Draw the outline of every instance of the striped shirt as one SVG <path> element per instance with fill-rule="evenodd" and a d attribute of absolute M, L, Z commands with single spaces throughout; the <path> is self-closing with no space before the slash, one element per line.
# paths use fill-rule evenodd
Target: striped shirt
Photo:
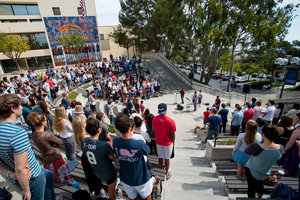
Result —
<path fill-rule="evenodd" d="M 14 155 L 15 154 L 19 154 L 24 152 L 27 151 L 28 155 L 28 160 L 30 168 L 31 174 L 32 172 L 31 178 L 34 178 L 40 175 L 41 171 L 41 167 L 36 159 L 31 147 L 28 136 L 27 132 L 25 130 L 11 122 L 6 122 L 8 123 L 1 123 L 0 126 L 0 162 L 11 171 L 15 172 Z"/>

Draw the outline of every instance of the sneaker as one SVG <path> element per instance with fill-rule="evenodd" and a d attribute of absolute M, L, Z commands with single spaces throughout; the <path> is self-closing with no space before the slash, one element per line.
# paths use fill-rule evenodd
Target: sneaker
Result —
<path fill-rule="evenodd" d="M 60 194 L 54 198 L 56 199 L 54 200 L 62 200 L 63 198 L 62 194 Z"/>
<path fill-rule="evenodd" d="M 100 191 L 100 197 L 102 198 L 106 198 L 106 194 L 104 189 L 102 188 Z"/>
<path fill-rule="evenodd" d="M 282 170 L 278 170 L 278 174 L 284 176 L 285 174 L 286 173 Z"/>

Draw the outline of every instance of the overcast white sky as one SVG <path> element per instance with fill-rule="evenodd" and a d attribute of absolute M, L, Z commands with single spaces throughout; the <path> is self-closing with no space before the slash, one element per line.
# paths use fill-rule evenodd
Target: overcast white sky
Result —
<path fill-rule="evenodd" d="M 97 12 L 98 22 L 100 26 L 117 25 L 119 24 L 118 15 L 121 8 L 120 9 L 120 4 L 119 0 L 95 0 Z M 296 40 L 300 40 L 300 8 L 298 8 L 295 12 L 296 18 L 293 20 L 292 25 L 289 30 L 289 32 L 286 37 L 286 40 L 291 41 Z M 295 4 L 300 2 L 299 0 L 285 0 L 283 4 L 293 3 Z"/>

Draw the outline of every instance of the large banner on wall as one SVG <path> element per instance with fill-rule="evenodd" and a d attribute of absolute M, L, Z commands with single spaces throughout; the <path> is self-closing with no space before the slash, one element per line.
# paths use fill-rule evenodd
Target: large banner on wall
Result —
<path fill-rule="evenodd" d="M 70 16 L 68 17 L 44 17 L 44 21 L 53 55 L 54 61 L 56 66 L 75 64 L 79 62 L 82 63 L 93 62 L 101 60 L 102 57 L 101 52 L 98 33 L 97 25 L 95 16 L 86 16 L 84 20 L 81 16 Z M 72 34 L 72 30 L 73 31 L 77 29 L 81 30 L 85 36 L 85 43 L 79 52 L 75 55 L 67 48 L 62 45 L 58 38 L 62 37 L 65 34 Z"/>

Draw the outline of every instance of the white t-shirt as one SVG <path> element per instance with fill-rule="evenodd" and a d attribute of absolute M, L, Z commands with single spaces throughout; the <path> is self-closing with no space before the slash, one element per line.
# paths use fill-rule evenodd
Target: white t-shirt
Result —
<path fill-rule="evenodd" d="M 266 110 L 266 114 L 264 118 L 264 119 L 268 121 L 272 121 L 274 116 L 275 111 L 276 109 L 274 105 L 273 106 L 269 106 Z"/>
<path fill-rule="evenodd" d="M 258 106 L 256 106 L 252 109 L 254 110 L 253 120 L 255 120 L 256 121 L 259 117 L 262 110 L 262 107 Z"/>

